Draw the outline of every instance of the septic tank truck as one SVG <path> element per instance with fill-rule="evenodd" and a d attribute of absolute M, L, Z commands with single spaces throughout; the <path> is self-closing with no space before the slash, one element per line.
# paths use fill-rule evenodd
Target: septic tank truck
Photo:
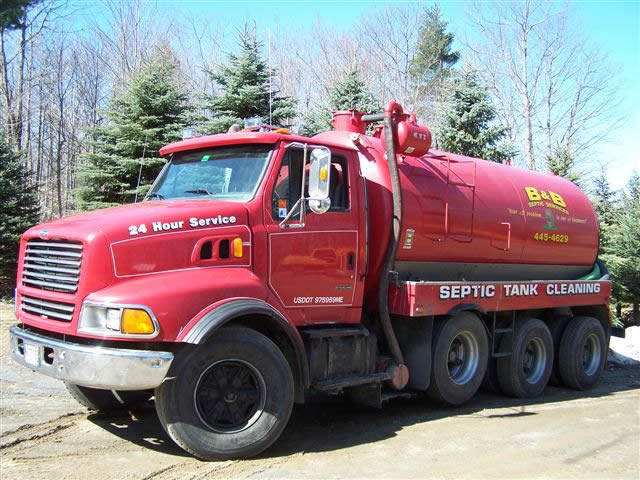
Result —
<path fill-rule="evenodd" d="M 195 137 L 167 145 L 159 151 L 168 160 L 143 202 L 60 218 L 31 228 L 21 237 L 16 295 L 17 325 L 10 330 L 11 356 L 20 364 L 65 382 L 72 395 L 86 407 L 103 411 L 134 407 L 154 396 L 158 417 L 168 435 L 183 449 L 201 459 L 247 458 L 263 451 L 279 437 L 288 422 L 294 403 L 303 403 L 307 392 L 345 393 L 356 402 L 377 408 L 394 396 L 426 396 L 445 406 L 469 402 L 481 385 L 517 398 L 540 396 L 549 381 L 580 391 L 596 385 L 603 371 L 612 329 L 608 306 L 612 282 L 598 257 L 598 222 L 588 198 L 571 182 L 556 176 L 431 149 L 431 132 L 398 104 L 390 101 L 382 114 L 336 111 L 332 130 L 307 138 L 273 127 L 250 128 L 234 133 Z"/>

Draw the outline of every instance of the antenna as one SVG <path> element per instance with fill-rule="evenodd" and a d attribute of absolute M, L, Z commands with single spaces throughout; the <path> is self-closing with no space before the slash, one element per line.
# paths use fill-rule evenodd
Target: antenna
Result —
<path fill-rule="evenodd" d="M 272 79 L 271 56 L 271 38 L 270 29 L 267 29 L 268 37 L 268 58 L 269 80 L 269 125 L 273 125 L 272 116 Z"/>
<path fill-rule="evenodd" d="M 137 203 L 138 193 L 141 178 L 141 174 L 143 163 L 145 156 L 147 143 L 148 139 L 148 135 L 145 135 L 145 144 L 144 144 L 142 157 L 140 161 L 139 171 L 136 188 L 135 198 L 134 203 Z"/>

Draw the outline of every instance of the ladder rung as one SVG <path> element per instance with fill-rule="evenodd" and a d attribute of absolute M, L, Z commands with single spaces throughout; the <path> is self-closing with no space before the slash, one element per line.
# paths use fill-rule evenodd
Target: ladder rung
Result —
<path fill-rule="evenodd" d="M 498 358 L 510 356 L 514 353 L 512 352 L 500 352 L 496 353 L 493 353 L 492 357 L 494 358 Z"/>
<path fill-rule="evenodd" d="M 513 333 L 513 328 L 499 328 L 494 330 L 494 333 Z"/>

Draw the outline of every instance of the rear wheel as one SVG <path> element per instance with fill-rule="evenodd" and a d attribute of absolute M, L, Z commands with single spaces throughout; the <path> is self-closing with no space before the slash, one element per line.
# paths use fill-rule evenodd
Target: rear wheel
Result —
<path fill-rule="evenodd" d="M 534 397 L 540 395 L 546 386 L 550 375 L 553 363 L 553 341 L 548 328 L 540 319 L 530 318 L 522 321 L 515 329 L 512 355 L 498 359 L 497 364 L 498 381 L 504 393 L 514 397 Z M 501 343 L 507 342 L 501 346 L 501 351 L 509 351 L 512 342 L 511 333 L 503 337 Z"/>
<path fill-rule="evenodd" d="M 470 400 L 478 389 L 483 379 L 487 367 L 488 351 L 488 342 L 486 332 L 481 320 L 471 312 L 463 312 L 450 319 L 442 321 L 435 334 L 433 345 L 433 352 L 431 380 L 427 393 L 430 398 L 441 404 L 458 405 Z"/>
<path fill-rule="evenodd" d="M 294 386 L 290 366 L 277 346 L 265 336 L 251 329 L 240 327 L 230 327 L 221 329 L 210 342 L 182 352 L 176 358 L 166 379 L 156 390 L 156 408 L 161 423 L 171 438 L 182 448 L 197 457 L 208 460 L 220 460 L 234 458 L 247 458 L 258 454 L 267 448 L 280 436 L 288 421 L 293 406 Z"/>
<path fill-rule="evenodd" d="M 560 351 L 560 345 L 563 334 L 572 317 L 568 316 L 560 317 L 551 319 L 548 325 L 553 340 L 554 350 L 554 360 L 551 374 L 549 380 L 549 384 L 556 386 L 561 386 L 563 383 L 559 373 Z"/>
<path fill-rule="evenodd" d="M 593 387 L 599 380 L 606 362 L 607 352 L 606 337 L 602 325 L 597 319 L 590 317 L 575 317 L 570 321 L 565 330 L 560 343 L 559 372 L 562 379 L 567 386 L 579 390 L 583 390 Z"/>
<path fill-rule="evenodd" d="M 134 410 L 143 406 L 153 395 L 153 390 L 131 391 L 122 391 L 106 390 L 91 388 L 65 382 L 66 388 L 76 401 L 90 410 L 100 411 L 105 413 L 126 410 Z"/>

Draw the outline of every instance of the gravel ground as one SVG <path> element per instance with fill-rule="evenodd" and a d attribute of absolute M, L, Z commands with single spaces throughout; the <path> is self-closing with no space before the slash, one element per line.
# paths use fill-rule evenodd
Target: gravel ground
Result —
<path fill-rule="evenodd" d="M 599 387 L 586 393 L 549 387 L 543 396 L 532 401 L 517 400 L 482 392 L 468 405 L 456 408 L 438 408 L 419 398 L 391 400 L 382 410 L 364 409 L 351 404 L 341 397 L 320 398 L 295 408 L 289 424 L 280 440 L 260 457 L 251 460 L 220 462 L 202 462 L 188 456 L 172 443 L 160 426 L 151 403 L 140 413 L 112 416 L 90 413 L 73 401 L 61 383 L 12 363 L 8 356 L 8 327 L 15 322 L 11 308 L 0 304 L 0 477 L 8 479 L 115 479 L 294 478 L 553 478 L 640 479 L 640 366 L 609 363 Z"/>

